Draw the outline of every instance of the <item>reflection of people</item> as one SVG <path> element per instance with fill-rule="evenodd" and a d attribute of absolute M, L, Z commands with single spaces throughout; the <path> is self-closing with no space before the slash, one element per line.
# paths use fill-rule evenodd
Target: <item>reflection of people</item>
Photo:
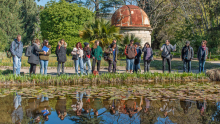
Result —
<path fill-rule="evenodd" d="M 146 107 L 145 107 L 144 111 L 145 113 L 149 111 L 150 105 L 150 100 L 147 98 L 145 98 Z"/>
<path fill-rule="evenodd" d="M 66 99 L 58 99 L 55 107 L 57 113 L 59 118 L 62 120 L 64 120 L 65 116 L 67 115 L 66 108 Z"/>
<path fill-rule="evenodd" d="M 12 122 L 15 123 L 21 123 L 21 122 L 23 118 L 23 110 L 21 104 L 21 100 L 22 102 L 21 96 L 16 93 L 16 96 L 14 98 L 14 102 L 13 100 L 14 104 L 14 109 L 11 116 L 12 118 Z"/>
<path fill-rule="evenodd" d="M 180 104 L 184 112 L 184 114 L 187 114 L 188 112 L 188 110 L 191 106 L 191 102 L 189 101 L 180 101 Z"/>
<path fill-rule="evenodd" d="M 162 107 L 158 110 L 164 112 L 164 116 L 167 117 L 168 113 L 172 111 L 172 112 L 174 116 L 174 109 L 171 105 L 171 107 L 169 106 L 169 102 L 163 102 L 162 100 L 161 104 L 162 102 Z"/>
<path fill-rule="evenodd" d="M 40 100 L 38 99 L 29 99 L 28 102 L 28 107 L 27 105 L 25 109 L 26 111 L 27 117 L 31 118 L 36 122 L 34 123 L 39 123 L 40 121 L 40 117 L 39 117 L 41 114 L 37 112 L 39 107 L 39 104 Z"/>
<path fill-rule="evenodd" d="M 126 114 L 128 114 L 130 118 L 132 118 L 134 114 L 140 112 L 138 111 L 142 110 L 141 104 L 142 106 L 143 103 L 142 98 L 141 96 L 140 106 L 136 105 L 136 102 L 133 100 L 128 100 L 126 101 L 124 109 L 126 110 Z"/>
<path fill-rule="evenodd" d="M 201 102 L 203 101 L 196 101 L 197 107 L 197 109 L 201 110 L 200 111 L 200 115 L 203 116 L 204 116 L 204 112 L 206 108 L 206 101 Z"/>

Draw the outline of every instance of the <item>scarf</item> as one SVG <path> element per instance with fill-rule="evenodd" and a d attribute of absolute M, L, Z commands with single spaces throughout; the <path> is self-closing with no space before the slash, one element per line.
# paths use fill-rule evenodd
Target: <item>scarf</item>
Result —
<path fill-rule="evenodd" d="M 202 47 L 204 50 L 205 52 L 206 48 L 206 44 L 205 46 L 202 46 Z"/>

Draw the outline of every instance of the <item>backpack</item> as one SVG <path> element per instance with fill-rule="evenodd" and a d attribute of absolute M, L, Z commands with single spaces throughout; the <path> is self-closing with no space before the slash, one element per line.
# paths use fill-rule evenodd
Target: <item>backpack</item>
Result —
<path fill-rule="evenodd" d="M 30 57 L 32 52 L 32 46 L 28 46 L 26 49 L 25 55 L 26 57 Z"/>
<path fill-rule="evenodd" d="M 8 51 L 7 52 L 7 58 L 11 58 L 12 57 L 11 48 L 12 50 L 12 45 L 14 41 L 11 43 L 11 45 Z M 17 44 L 19 45 L 14 49 L 16 50 L 19 46 L 21 44 Z"/>

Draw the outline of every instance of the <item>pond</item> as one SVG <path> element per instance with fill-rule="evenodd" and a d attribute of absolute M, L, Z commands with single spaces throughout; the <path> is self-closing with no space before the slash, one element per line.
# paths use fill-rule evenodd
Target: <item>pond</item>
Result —
<path fill-rule="evenodd" d="M 88 84 L 80 85 L 56 86 L 22 86 L 18 87 L 4 86 L 0 86 L 0 123 L 6 123 L 27 124 L 31 123 L 52 124 L 59 124 L 63 123 L 67 124 L 78 123 L 82 123 L 89 124 L 87 123 L 120 124 L 137 124 L 141 123 L 145 124 L 149 123 L 160 124 L 167 123 L 171 124 L 180 123 L 211 123 L 213 122 L 220 123 L 220 87 L 219 83 L 202 83 L 193 82 L 189 83 L 173 83 L 169 84 L 165 83 L 137 84 L 132 84 L 128 86 L 92 86 Z"/>

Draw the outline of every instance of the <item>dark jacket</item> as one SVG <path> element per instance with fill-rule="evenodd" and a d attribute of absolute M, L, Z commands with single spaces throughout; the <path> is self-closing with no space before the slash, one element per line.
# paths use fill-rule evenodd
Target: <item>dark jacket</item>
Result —
<path fill-rule="evenodd" d="M 192 47 L 190 45 L 188 50 L 188 47 L 186 46 L 184 46 L 181 53 L 181 56 L 183 60 L 186 59 L 186 60 L 190 60 L 193 59 L 194 56 L 194 52 Z M 189 50 L 190 49 L 190 50 Z"/>
<path fill-rule="evenodd" d="M 32 52 L 30 56 L 29 58 L 28 56 L 28 63 L 31 64 L 39 64 L 39 52 L 43 52 L 43 50 L 39 49 L 38 45 L 34 43 L 32 45 Z"/>
<path fill-rule="evenodd" d="M 142 52 L 144 52 L 143 60 L 145 61 L 145 60 L 147 53 L 147 48 L 145 46 L 142 50 Z M 151 53 L 150 60 L 153 58 L 153 51 L 151 47 L 150 48 Z"/>
<path fill-rule="evenodd" d="M 46 54 L 45 56 L 44 53 L 45 52 L 39 52 L 40 61 L 41 60 L 47 60 L 48 61 L 49 60 L 49 56 L 51 53 L 51 46 L 49 45 L 45 47 L 47 47 L 49 48 L 49 50 Z M 40 47 L 43 48 L 44 46 Z"/>
<path fill-rule="evenodd" d="M 84 53 L 83 58 L 91 58 L 91 48 L 84 47 L 83 50 L 83 55 Z"/>
<path fill-rule="evenodd" d="M 62 44 L 61 46 L 61 42 L 59 41 L 56 49 L 56 53 L 55 51 L 57 57 L 57 61 L 60 62 L 66 62 L 67 59 L 66 54 L 66 50 L 67 44 L 65 41 L 63 46 Z"/>
<path fill-rule="evenodd" d="M 198 60 L 201 60 L 202 58 L 203 47 L 202 49 L 201 45 L 198 50 L 197 55 Z M 206 47 L 205 53 L 205 57 L 202 59 L 206 60 L 208 55 L 208 48 Z"/>
<path fill-rule="evenodd" d="M 134 59 L 137 54 L 137 52 L 134 46 L 132 45 L 131 47 L 130 44 L 126 46 L 124 52 L 126 56 L 127 59 Z"/>
<path fill-rule="evenodd" d="M 138 48 L 137 46 L 136 50 L 137 54 L 135 57 L 134 63 L 135 65 L 139 64 L 141 59 L 142 51 L 139 46 Z"/>
<path fill-rule="evenodd" d="M 22 57 L 23 48 L 23 44 L 22 41 L 18 42 L 16 38 L 12 43 L 10 49 L 11 52 L 14 57 L 15 55 L 20 58 Z"/>
<path fill-rule="evenodd" d="M 116 49 L 115 47 L 116 51 L 116 54 L 120 53 L 119 52 L 117 44 L 116 45 Z M 112 48 L 112 44 L 111 43 L 108 47 L 108 48 Z"/>
<path fill-rule="evenodd" d="M 94 56 L 96 60 L 101 60 L 102 55 L 103 51 L 102 53 L 102 48 L 99 46 L 96 47 L 98 48 L 92 48 L 92 53 L 91 54 L 93 58 Z"/>
<path fill-rule="evenodd" d="M 109 59 L 113 61 L 114 57 L 113 54 L 113 52 L 112 48 L 109 48 L 104 52 L 109 55 Z M 115 48 L 116 52 L 115 59 L 117 62 L 117 50 Z M 111 51 L 112 53 L 110 53 Z"/>

